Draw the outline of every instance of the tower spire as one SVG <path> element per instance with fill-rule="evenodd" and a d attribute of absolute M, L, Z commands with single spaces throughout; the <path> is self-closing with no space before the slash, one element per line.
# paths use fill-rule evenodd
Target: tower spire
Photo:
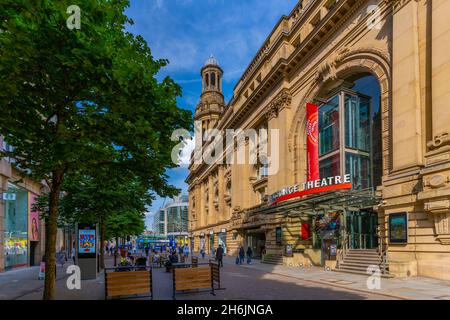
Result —
<path fill-rule="evenodd" d="M 209 129 L 214 127 L 223 111 L 225 106 L 224 97 L 222 91 L 222 81 L 223 71 L 214 55 L 211 53 L 210 57 L 205 62 L 201 70 L 202 84 L 202 92 L 199 103 L 196 109 L 195 120 L 202 122 L 202 127 L 204 130 Z"/>

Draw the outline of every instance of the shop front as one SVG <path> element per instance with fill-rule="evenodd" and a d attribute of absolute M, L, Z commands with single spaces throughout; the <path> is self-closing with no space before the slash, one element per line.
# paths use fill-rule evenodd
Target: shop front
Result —
<path fill-rule="evenodd" d="M 218 233 L 218 246 L 220 246 L 221 245 L 224 250 L 224 254 L 227 254 L 227 240 L 226 242 L 227 234 L 226 229 L 221 229 L 221 232 Z"/>
<path fill-rule="evenodd" d="M 5 204 L 4 237 L 4 252 L 5 270 L 9 270 L 28 266 L 29 262 L 29 255 L 28 248 L 29 244 L 28 231 L 29 204 L 28 193 L 27 191 L 11 183 L 8 183 L 8 188 L 4 195 Z"/>
<path fill-rule="evenodd" d="M 206 246 L 206 242 L 205 235 L 204 233 L 200 233 L 199 240 L 199 252 L 205 252 L 205 254 L 207 250 Z"/>
<path fill-rule="evenodd" d="M 208 236 L 209 243 L 208 252 L 208 253 L 213 254 L 215 253 L 215 235 L 213 231 L 212 230 Z"/>
<path fill-rule="evenodd" d="M 253 253 L 253 257 L 257 259 L 261 259 L 261 258 L 266 246 L 266 236 L 265 231 L 264 231 L 260 229 L 250 229 L 245 231 L 246 246 L 251 248 Z"/>

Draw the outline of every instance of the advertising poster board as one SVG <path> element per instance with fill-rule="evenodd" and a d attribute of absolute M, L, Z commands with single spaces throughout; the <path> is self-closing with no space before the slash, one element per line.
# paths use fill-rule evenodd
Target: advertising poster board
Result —
<path fill-rule="evenodd" d="M 37 211 L 33 211 L 33 207 L 34 205 L 37 201 L 37 197 L 35 194 L 29 193 L 29 218 L 28 229 L 29 241 L 39 241 L 40 239 L 40 231 L 39 229 L 40 225 L 40 221 L 39 217 L 40 213 Z"/>
<path fill-rule="evenodd" d="M 405 212 L 403 213 L 395 213 L 389 215 L 389 242 L 395 244 L 407 244 L 408 240 L 408 220 L 407 213 Z"/>
<path fill-rule="evenodd" d="M 96 258 L 96 245 L 97 241 L 96 232 L 96 226 L 88 224 L 79 224 L 78 231 L 78 254 L 80 259 L 87 258 Z"/>

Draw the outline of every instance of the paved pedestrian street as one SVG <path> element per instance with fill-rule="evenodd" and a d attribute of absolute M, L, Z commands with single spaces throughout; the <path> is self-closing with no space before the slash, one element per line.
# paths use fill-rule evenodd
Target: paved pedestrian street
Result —
<path fill-rule="evenodd" d="M 221 270 L 221 285 L 226 290 L 216 290 L 216 297 L 207 292 L 183 294 L 175 296 L 177 300 L 283 300 L 287 299 L 300 300 L 375 300 L 398 299 L 431 299 L 444 300 L 450 297 L 450 283 L 436 280 L 423 278 L 411 280 L 389 279 L 382 279 L 382 289 L 370 291 L 366 286 L 367 277 L 356 275 L 324 271 L 318 268 L 302 269 L 261 264 L 258 260 L 251 265 L 235 265 L 231 256 L 224 259 L 224 266 Z M 37 280 L 38 268 L 29 268 L 5 273 L 0 275 L 0 300 L 42 300 L 43 280 Z M 104 300 L 104 274 L 100 272 L 96 280 L 82 281 L 81 290 L 69 290 L 66 284 L 67 280 L 66 269 L 58 267 L 56 298 L 60 300 Z M 155 300 L 172 300 L 172 274 L 155 268 L 153 272 Z M 113 260 L 108 257 L 107 264 L 110 268 L 113 264 Z M 205 259 L 199 262 L 204 263 L 209 260 Z"/>

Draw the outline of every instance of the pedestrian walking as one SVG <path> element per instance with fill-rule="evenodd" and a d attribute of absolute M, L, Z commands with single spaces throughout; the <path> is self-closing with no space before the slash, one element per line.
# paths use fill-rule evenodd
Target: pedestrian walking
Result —
<path fill-rule="evenodd" d="M 189 257 L 190 249 L 189 251 L 189 246 L 186 244 L 185 243 L 184 250 L 183 248 L 185 258 L 188 259 Z"/>
<path fill-rule="evenodd" d="M 218 249 L 216 251 L 216 260 L 218 261 L 219 265 L 219 267 L 223 267 L 223 258 L 224 250 L 222 246 L 223 245 L 219 245 Z"/>
<path fill-rule="evenodd" d="M 64 268 L 65 263 L 67 259 L 66 253 L 65 252 L 64 247 L 61 247 L 60 251 L 59 251 L 56 256 L 57 262 L 57 264 L 60 264 L 62 268 L 63 266 Z"/>
<path fill-rule="evenodd" d="M 202 259 L 205 259 L 205 251 L 203 247 L 200 252 L 202 256 Z"/>
<path fill-rule="evenodd" d="M 239 264 L 242 265 L 244 261 L 245 257 L 245 251 L 243 246 L 241 244 L 239 251 Z"/>
<path fill-rule="evenodd" d="M 74 266 L 76 263 L 76 251 L 75 246 L 73 246 L 71 251 L 71 255 L 73 262 Z"/>
<path fill-rule="evenodd" d="M 252 264 L 252 258 L 253 252 L 251 248 L 252 247 L 248 247 L 247 252 L 247 264 Z"/>

